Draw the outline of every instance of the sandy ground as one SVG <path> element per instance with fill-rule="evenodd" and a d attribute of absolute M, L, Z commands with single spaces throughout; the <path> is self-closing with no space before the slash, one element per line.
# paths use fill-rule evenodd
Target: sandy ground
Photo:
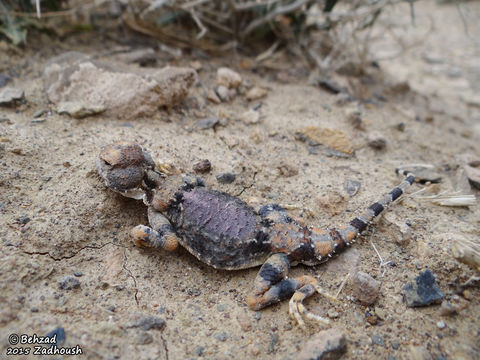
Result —
<path fill-rule="evenodd" d="M 101 146 L 121 139 L 137 141 L 159 159 L 170 160 L 187 172 L 198 159 L 210 159 L 213 169 L 205 178 L 212 187 L 235 194 L 246 200 L 252 197 L 295 207 L 291 213 L 303 216 L 307 223 L 322 226 L 341 225 L 401 180 L 393 173 L 396 166 L 411 163 L 428 163 L 437 166 L 443 179 L 439 189 L 451 191 L 458 186 L 455 155 L 469 152 L 480 157 L 480 103 L 478 96 L 480 73 L 480 47 L 465 34 L 462 22 L 453 5 L 438 6 L 429 2 L 416 5 L 416 29 L 409 29 L 408 7 L 399 8 L 396 27 L 404 40 L 413 44 L 405 55 L 379 62 L 395 83 L 408 79 L 412 92 L 385 96 L 386 100 L 359 105 L 366 131 L 355 130 L 334 95 L 307 84 L 309 72 L 300 65 L 281 63 L 285 70 L 274 71 L 260 67 L 251 72 L 238 66 L 244 58 L 234 55 L 227 59 L 184 58 L 173 63 L 183 65 L 198 59 L 202 65 L 199 82 L 183 105 L 169 112 L 161 111 L 154 117 L 127 122 L 99 116 L 78 120 L 52 113 L 42 122 L 32 122 L 35 111 L 49 108 L 40 75 L 48 57 L 72 49 L 98 54 L 99 43 L 92 46 L 83 38 L 43 47 L 33 54 L 31 49 L 1 55 L 0 71 L 15 73 L 14 86 L 25 89 L 27 104 L 14 109 L 1 108 L 0 237 L 1 354 L 6 355 L 9 333 L 43 335 L 60 326 L 66 330 L 66 346 L 80 345 L 87 359 L 233 359 L 237 358 L 292 359 L 311 336 L 323 328 L 310 322 L 306 333 L 288 317 L 288 300 L 259 312 L 250 311 L 244 304 L 258 269 L 231 272 L 212 270 L 182 249 L 169 254 L 135 249 L 128 234 L 131 227 L 147 221 L 145 207 L 139 202 L 121 197 L 105 188 L 95 171 L 94 162 Z M 480 211 L 478 204 L 467 208 L 441 207 L 412 196 L 388 209 L 388 218 L 381 219 L 353 248 L 322 266 L 292 268 L 291 276 L 306 274 L 319 278 L 327 291 L 334 294 L 354 265 L 383 283 L 376 304 L 367 308 L 353 301 L 346 290 L 339 295 L 341 303 L 335 305 L 318 295 L 306 303 L 313 312 L 332 315 L 333 327 L 347 334 L 347 359 L 478 359 L 480 351 L 480 290 L 477 285 L 457 294 L 458 285 L 473 275 L 473 270 L 455 261 L 449 253 L 450 233 L 479 239 Z M 247 81 L 270 89 L 261 106 L 262 119 L 258 124 L 247 125 L 237 118 L 252 105 L 239 95 L 232 103 L 214 105 L 206 101 L 206 89 L 214 86 L 216 69 L 223 64 L 236 69 Z M 407 309 L 401 294 L 402 287 L 426 268 L 431 269 L 447 299 L 462 308 L 456 316 L 441 317 L 438 305 Z M 347 158 L 327 156 L 323 149 L 313 149 L 295 138 L 295 133 L 308 125 L 343 130 L 355 148 L 355 155 Z M 343 193 L 346 179 L 361 182 L 360 192 L 328 209 L 322 203 L 322 196 Z M 140 314 L 155 316 L 166 320 L 164 329 L 146 331 L 132 325 Z M 386 150 L 378 151 L 366 145 L 368 133 L 379 130 L 386 139 Z M 198 119 L 215 115 L 228 120 L 216 129 L 197 130 Z M 71 290 L 60 289 L 58 282 L 67 275 L 79 280 L 81 287 Z M 400 236 L 397 224 L 411 223 L 412 235 L 407 241 L 395 241 Z M 229 185 L 219 184 L 214 176 L 224 172 L 236 173 L 236 181 Z M 388 44 L 377 43 L 379 57 L 395 54 Z M 395 261 L 395 266 L 381 267 L 371 241 L 385 260 Z M 278 169 L 282 162 L 299 173 L 287 178 Z M 480 13 L 480 3 L 470 2 L 470 17 Z M 378 315 L 376 326 L 367 321 L 367 313 Z M 479 25 L 469 18 L 472 39 Z M 105 52 L 115 44 L 103 43 Z M 428 30 L 429 19 L 433 20 L 433 32 Z M 405 125 L 404 131 L 397 130 L 399 122 Z M 424 186 L 414 185 L 412 192 Z"/>

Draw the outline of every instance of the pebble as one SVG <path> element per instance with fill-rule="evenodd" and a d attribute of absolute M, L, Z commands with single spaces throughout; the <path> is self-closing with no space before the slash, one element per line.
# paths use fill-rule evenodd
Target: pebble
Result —
<path fill-rule="evenodd" d="M 134 342 L 139 345 L 144 345 L 149 344 L 153 342 L 153 336 L 148 333 L 144 331 L 142 331 L 135 335 Z"/>
<path fill-rule="evenodd" d="M 205 348 L 202 346 L 197 346 L 194 350 L 195 355 L 200 356 L 202 356 L 204 352 Z"/>
<path fill-rule="evenodd" d="M 33 118 L 37 119 L 38 118 L 39 118 L 44 115 L 49 111 L 45 109 L 39 109 L 41 110 L 38 110 L 33 114 Z"/>
<path fill-rule="evenodd" d="M 0 76 L 0 88 L 3 87 L 4 87 L 9 83 L 12 81 L 11 77 L 6 74 L 1 73 Z"/>
<path fill-rule="evenodd" d="M 220 100 L 224 102 L 228 102 L 231 98 L 229 89 L 228 88 L 228 87 L 221 85 L 219 85 L 214 89 L 216 93 Z"/>
<path fill-rule="evenodd" d="M 242 81 L 242 79 L 240 75 L 236 72 L 228 68 L 224 67 L 217 69 L 217 83 L 218 85 L 222 85 L 228 88 L 237 88 L 241 85 Z"/>
<path fill-rule="evenodd" d="M 392 342 L 392 345 L 391 345 L 394 350 L 398 350 L 400 346 L 401 345 L 397 342 Z"/>
<path fill-rule="evenodd" d="M 27 216 L 25 215 L 20 217 L 17 220 L 18 223 L 22 225 L 26 224 L 32 220 Z"/>
<path fill-rule="evenodd" d="M 211 166 L 211 162 L 207 159 L 203 159 L 193 165 L 193 170 L 197 173 L 206 173 L 210 171 L 212 167 Z"/>
<path fill-rule="evenodd" d="M 218 340 L 224 342 L 222 341 L 226 341 L 227 337 L 227 334 L 224 332 L 220 332 L 222 333 L 216 333 L 214 334 L 214 338 Z"/>
<path fill-rule="evenodd" d="M 79 271 L 75 271 L 73 274 L 75 275 L 73 276 L 79 277 L 83 276 L 83 273 Z"/>
<path fill-rule="evenodd" d="M 56 335 L 56 341 L 54 344 L 58 346 L 60 346 L 64 343 L 66 339 L 66 335 L 65 331 L 63 327 L 58 327 L 56 328 L 45 335 L 45 336 L 50 338 Z"/>
<path fill-rule="evenodd" d="M 267 96 L 267 90 L 263 88 L 254 86 L 256 87 L 251 88 L 246 94 L 246 97 L 248 101 L 252 101 L 261 99 Z"/>
<path fill-rule="evenodd" d="M 214 89 L 209 89 L 208 93 L 207 94 L 207 99 L 216 104 L 220 104 L 221 102 L 220 98 L 219 97 L 215 91 Z"/>
<path fill-rule="evenodd" d="M 164 328 L 165 324 L 165 320 L 159 317 L 149 315 L 145 315 L 138 314 L 134 315 L 134 319 L 128 327 L 132 327 L 136 328 L 137 327 L 145 331 L 152 330 L 152 329 L 156 330 L 160 330 Z"/>
<path fill-rule="evenodd" d="M 249 314 L 248 313 L 244 311 L 240 311 L 237 315 L 236 317 L 237 321 L 239 324 L 242 331 L 246 332 L 251 330 L 252 326 L 252 325 Z"/>
<path fill-rule="evenodd" d="M 205 118 L 198 121 L 196 125 L 197 128 L 201 130 L 210 129 L 215 127 L 220 121 L 220 119 L 216 117 L 208 117 L 210 118 Z"/>
<path fill-rule="evenodd" d="M 299 360 L 322 359 L 326 359 L 331 360 L 340 359 L 346 351 L 346 337 L 342 330 L 333 327 L 332 329 L 321 331 L 310 338 L 305 344 L 296 358 Z"/>
<path fill-rule="evenodd" d="M 257 124 L 260 120 L 260 112 L 251 108 L 240 115 L 239 120 L 243 122 L 248 125 L 253 124 Z"/>
<path fill-rule="evenodd" d="M 442 321 L 438 321 L 436 324 L 439 329 L 444 329 L 446 327 L 446 323 Z"/>
<path fill-rule="evenodd" d="M 448 301 L 443 301 L 440 308 L 439 313 L 442 316 L 450 316 L 454 315 L 458 313 L 458 308 Z"/>
<path fill-rule="evenodd" d="M 299 172 L 297 167 L 293 165 L 282 161 L 278 167 L 279 170 L 281 175 L 285 177 L 291 177 L 297 175 L 298 175 Z"/>
<path fill-rule="evenodd" d="M 381 336 L 376 334 L 372 336 L 371 339 L 372 344 L 375 345 L 384 346 L 385 344 L 384 338 Z"/>
<path fill-rule="evenodd" d="M 370 147 L 376 150 L 382 150 L 386 148 L 386 144 L 387 144 L 386 140 L 382 134 L 378 132 L 374 131 L 374 132 L 369 133 L 367 138 L 368 144 Z"/>
<path fill-rule="evenodd" d="M 59 288 L 63 290 L 67 290 L 67 291 L 79 288 L 80 286 L 80 281 L 74 277 L 73 276 L 67 275 L 68 276 L 64 276 L 59 282 Z"/>
<path fill-rule="evenodd" d="M 301 129 L 295 134 L 298 140 L 306 140 L 309 144 L 313 146 L 323 144 L 334 150 L 348 154 L 353 154 L 353 147 L 350 141 L 344 132 L 338 129 L 322 128 L 314 126 L 310 126 Z"/>
<path fill-rule="evenodd" d="M 81 102 L 71 101 L 64 102 L 60 102 L 57 107 L 58 114 L 65 114 L 69 115 L 74 118 L 79 119 L 99 114 L 105 111 L 107 109 L 103 106 L 99 105 L 86 105 Z"/>
<path fill-rule="evenodd" d="M 372 305 L 376 300 L 378 296 L 380 288 L 380 282 L 376 280 L 368 274 L 360 271 L 354 273 L 350 279 L 350 283 L 351 293 L 362 305 L 367 306 Z"/>
<path fill-rule="evenodd" d="M 11 106 L 16 104 L 17 103 L 22 102 L 25 100 L 24 95 L 24 91 L 20 89 L 11 87 L 5 87 L 0 90 L 0 106 Z"/>
<path fill-rule="evenodd" d="M 428 268 L 412 281 L 406 284 L 403 288 L 402 293 L 405 301 L 408 307 L 414 307 L 427 306 L 431 304 L 438 303 L 445 297 L 443 293 L 435 282 L 435 278 L 432 272 Z"/>
<path fill-rule="evenodd" d="M 120 54 L 116 56 L 117 60 L 127 64 L 131 64 L 136 63 L 142 66 L 154 65 L 157 61 L 157 54 L 153 48 L 139 48 L 141 49 L 136 49 L 132 51 Z"/>
<path fill-rule="evenodd" d="M 216 176 L 217 181 L 221 183 L 228 184 L 232 183 L 235 181 L 236 175 L 232 173 L 223 173 Z"/>
<path fill-rule="evenodd" d="M 357 181 L 348 179 L 346 179 L 344 183 L 344 187 L 343 187 L 346 193 L 351 197 L 352 197 L 357 194 L 361 186 L 361 183 Z"/>

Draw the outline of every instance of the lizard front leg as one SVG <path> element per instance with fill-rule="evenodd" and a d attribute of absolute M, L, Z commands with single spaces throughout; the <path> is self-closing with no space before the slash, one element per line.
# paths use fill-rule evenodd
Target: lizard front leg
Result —
<path fill-rule="evenodd" d="M 135 244 L 140 247 L 149 247 L 171 251 L 175 250 L 178 246 L 179 240 L 172 227 L 168 219 L 161 213 L 157 211 L 152 207 L 148 207 L 148 216 L 150 227 L 143 225 L 138 225 L 132 229 L 131 234 L 134 239 Z"/>

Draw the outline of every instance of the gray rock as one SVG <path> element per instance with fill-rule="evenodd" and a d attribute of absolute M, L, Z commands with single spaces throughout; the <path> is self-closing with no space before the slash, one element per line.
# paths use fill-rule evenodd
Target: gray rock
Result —
<path fill-rule="evenodd" d="M 362 305 L 367 306 L 372 305 L 377 299 L 380 287 L 380 282 L 371 277 L 370 275 L 360 271 L 361 272 L 355 272 L 351 279 L 351 290 L 352 294 Z"/>
<path fill-rule="evenodd" d="M 167 67 L 156 70 L 139 68 L 131 69 L 123 64 L 109 63 L 91 59 L 86 55 L 75 52 L 68 52 L 50 60 L 45 68 L 43 76 L 45 89 L 49 100 L 56 104 L 63 102 L 79 102 L 88 107 L 105 107 L 107 115 L 125 119 L 134 119 L 141 116 L 150 116 L 157 112 L 159 107 L 171 107 L 180 103 L 188 94 L 190 87 L 195 83 L 197 76 L 195 71 L 189 68 Z"/>
<path fill-rule="evenodd" d="M 298 355 L 298 360 L 332 360 L 339 359 L 346 351 L 346 338 L 344 333 L 339 329 L 331 329 L 322 331 L 311 337 L 306 343 Z"/>
<path fill-rule="evenodd" d="M 235 181 L 236 175 L 232 173 L 223 173 L 218 175 L 217 174 L 216 178 L 218 182 L 226 184 L 229 184 Z"/>
<path fill-rule="evenodd" d="M 80 286 L 80 281 L 76 278 L 72 276 L 68 275 L 66 276 L 64 276 L 59 282 L 59 288 L 63 290 L 67 290 L 67 291 L 79 288 Z"/>
<path fill-rule="evenodd" d="M 146 315 L 137 315 L 136 317 L 129 326 L 130 327 L 136 327 L 140 328 L 145 331 L 152 330 L 150 329 L 161 330 L 165 326 L 165 322 L 162 318 L 154 316 Z"/>
<path fill-rule="evenodd" d="M 428 268 L 412 281 L 405 285 L 402 292 L 405 301 L 408 307 L 416 307 L 427 306 L 431 304 L 438 303 L 444 298 L 444 294 L 435 282 L 435 278 L 432 272 Z"/>
<path fill-rule="evenodd" d="M 0 90 L 0 106 L 11 106 L 16 104 L 17 103 L 22 102 L 25 100 L 24 95 L 24 91 L 20 89 L 11 87 L 5 87 Z"/>
<path fill-rule="evenodd" d="M 196 125 L 197 128 L 201 130 L 203 130 L 213 128 L 220 122 L 219 118 L 215 117 L 208 117 L 210 118 L 205 118 L 198 121 Z"/>
<path fill-rule="evenodd" d="M 375 345 L 384 346 L 385 344 L 384 338 L 382 336 L 375 334 L 371 337 L 371 341 L 373 345 Z"/>
<path fill-rule="evenodd" d="M 357 181 L 348 179 L 346 179 L 344 183 L 344 189 L 347 194 L 351 197 L 352 197 L 357 194 L 361 186 L 361 183 Z"/>
<path fill-rule="evenodd" d="M 376 150 L 382 150 L 386 148 L 387 142 L 383 135 L 378 132 L 374 131 L 368 135 L 368 145 L 372 148 Z"/>

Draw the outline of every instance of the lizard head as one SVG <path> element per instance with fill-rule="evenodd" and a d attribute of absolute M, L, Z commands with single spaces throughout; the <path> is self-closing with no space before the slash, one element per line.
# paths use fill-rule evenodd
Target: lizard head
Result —
<path fill-rule="evenodd" d="M 141 147 L 137 144 L 129 142 L 119 142 L 103 147 L 96 162 L 97 171 L 110 189 L 119 193 L 127 197 L 131 197 L 137 199 L 142 199 L 146 191 L 150 190 L 157 187 L 161 181 L 161 174 L 155 170 L 155 163 L 149 154 L 143 151 Z"/>

